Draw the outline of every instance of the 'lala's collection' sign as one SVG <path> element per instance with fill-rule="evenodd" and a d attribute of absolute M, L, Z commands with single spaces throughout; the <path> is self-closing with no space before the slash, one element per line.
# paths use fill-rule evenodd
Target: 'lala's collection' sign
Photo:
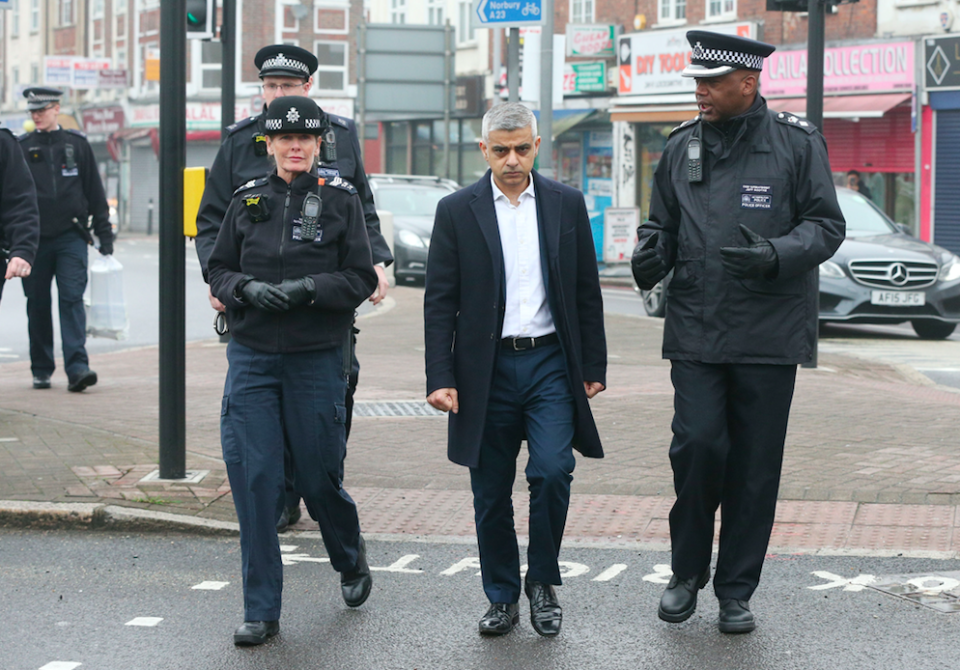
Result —
<path fill-rule="evenodd" d="M 911 91 L 914 84 L 914 44 L 910 42 L 878 43 L 824 49 L 824 93 L 860 93 L 902 90 Z M 778 50 L 768 58 L 761 76 L 761 92 L 767 96 L 791 96 L 802 97 L 806 95 L 807 72 L 807 50 L 782 51 Z"/>

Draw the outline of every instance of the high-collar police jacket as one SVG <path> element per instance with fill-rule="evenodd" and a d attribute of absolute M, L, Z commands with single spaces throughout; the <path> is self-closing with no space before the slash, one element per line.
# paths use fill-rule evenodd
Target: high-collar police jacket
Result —
<path fill-rule="evenodd" d="M 228 135 L 221 145 L 208 176 L 197 219 L 196 247 L 203 274 L 208 279 L 208 260 L 226 211 L 235 190 L 248 181 L 266 176 L 273 169 L 267 154 L 263 113 L 237 122 L 228 128 Z M 359 196 L 371 246 L 374 263 L 391 263 L 393 258 L 389 248 L 380 231 L 380 224 L 370 187 L 361 161 L 359 141 L 354 123 L 338 116 L 329 115 L 336 136 L 337 162 L 323 166 L 331 178 L 337 174 L 355 187 Z"/>
<path fill-rule="evenodd" d="M 314 239 L 305 239 L 302 233 L 302 205 L 307 194 L 316 189 L 318 178 L 315 173 L 301 173 L 289 185 L 274 172 L 269 177 L 252 181 L 238 189 L 231 202 L 209 261 L 209 281 L 212 292 L 227 308 L 226 318 L 233 338 L 243 345 L 267 353 L 287 353 L 326 349 L 342 344 L 353 323 L 355 308 L 376 289 L 377 281 L 359 199 L 353 186 L 338 177 L 328 180 L 320 187 L 322 210 Z M 295 279 L 310 276 L 316 285 L 312 303 L 278 313 L 269 312 L 247 305 L 237 291 L 246 276 L 276 284 L 285 279 Z"/>
<path fill-rule="evenodd" d="M 668 287 L 663 352 L 664 358 L 712 363 L 797 364 L 811 359 L 817 328 L 816 294 L 818 265 L 832 256 L 844 238 L 845 223 L 838 204 L 823 137 L 812 124 L 802 118 L 769 110 L 760 96 L 748 112 L 718 127 L 692 120 L 673 130 L 655 173 L 649 220 L 639 229 L 641 245 L 655 230 L 661 232 L 657 251 L 675 272 Z M 721 263 L 720 247 L 746 245 L 739 223 L 770 241 L 777 253 L 778 268 L 773 278 L 738 279 L 728 274 Z M 702 182 L 689 180 L 688 144 L 693 136 L 703 137 Z"/>
<path fill-rule="evenodd" d="M 0 128 L 0 248 L 9 252 L 10 258 L 19 257 L 32 265 L 34 261 L 39 239 L 39 228 L 38 211 L 35 186 L 25 163 L 23 155 L 12 132 L 5 128 Z"/>
<path fill-rule="evenodd" d="M 34 131 L 21 137 L 20 145 L 35 182 L 40 216 L 40 234 L 42 238 L 56 237 L 71 229 L 76 230 L 92 243 L 87 227 L 88 216 L 92 216 L 92 228 L 101 243 L 114 240 L 109 217 L 109 208 L 95 158 L 86 137 L 81 132 L 61 128 L 50 132 Z"/>

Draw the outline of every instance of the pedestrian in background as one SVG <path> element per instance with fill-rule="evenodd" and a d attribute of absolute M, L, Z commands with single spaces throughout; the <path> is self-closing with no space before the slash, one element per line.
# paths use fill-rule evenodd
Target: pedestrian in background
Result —
<path fill-rule="evenodd" d="M 377 277 L 372 264 L 360 200 L 353 186 L 338 176 L 328 180 L 317 175 L 314 165 L 324 127 L 322 112 L 309 97 L 286 96 L 272 102 L 264 118 L 267 150 L 276 162 L 276 171 L 239 189 L 232 200 L 208 263 L 211 291 L 226 306 L 226 319 L 233 337 L 227 348 L 228 370 L 221 410 L 221 437 L 224 457 L 241 530 L 245 617 L 233 638 L 237 645 L 261 644 L 279 631 L 283 568 L 275 523 L 284 504 L 284 444 L 289 449 L 296 474 L 295 487 L 303 496 L 311 516 L 318 520 L 331 564 L 341 575 L 341 594 L 348 606 L 359 607 L 368 597 L 372 584 L 355 503 L 342 487 L 341 464 L 345 447 L 345 397 L 351 358 L 353 311 L 376 287 Z"/>
<path fill-rule="evenodd" d="M 9 129 L 0 126 L 0 254 L 5 264 L 4 272 L 0 276 L 0 298 L 6 280 L 29 277 L 36 254 L 39 237 L 39 219 L 35 185 L 15 137 Z"/>
<path fill-rule="evenodd" d="M 520 565 L 511 494 L 522 440 L 528 441 L 528 460 L 525 472 L 530 491 L 528 570 L 522 586 L 530 602 L 531 625 L 543 637 L 559 634 L 563 615 L 553 586 L 561 584 L 558 561 L 575 463 L 574 448 L 589 458 L 604 455 L 588 401 L 605 388 L 606 357 L 603 312 L 593 236 L 582 192 L 540 176 L 533 168 L 540 143 L 535 116 L 522 104 L 510 103 L 494 106 L 483 118 L 481 149 L 491 168 L 478 182 L 444 198 L 438 205 L 427 267 L 424 307 L 428 403 L 449 413 L 448 456 L 453 462 L 469 467 L 484 590 L 490 605 L 478 624 L 481 635 L 508 634 L 519 621 Z"/>
<path fill-rule="evenodd" d="M 758 90 L 759 73 L 773 46 L 744 38 L 701 31 L 689 31 L 692 61 L 681 74 L 695 78 L 699 116 L 672 131 L 655 173 L 649 219 L 639 230 L 639 243 L 633 255 L 633 273 L 641 290 L 653 288 L 673 268 L 674 275 L 668 290 L 662 355 L 671 360 L 675 407 L 670 455 L 677 499 L 670 513 L 673 576 L 661 599 L 658 616 L 668 622 L 682 622 L 694 613 L 698 592 L 709 580 L 716 509 L 721 507 L 721 529 L 713 588 L 719 601 L 719 631 L 726 633 L 750 632 L 756 624 L 748 603 L 758 583 L 774 519 L 787 423 L 798 364 L 811 360 L 817 328 L 817 268 L 839 248 L 845 229 L 822 136 L 811 123 L 794 115 L 770 111 Z"/>
<path fill-rule="evenodd" d="M 235 123 L 228 128 L 229 135 L 221 145 L 208 178 L 198 213 L 196 247 L 204 278 L 208 281 L 208 261 L 234 190 L 247 182 L 264 176 L 272 170 L 266 150 L 265 110 L 274 100 L 289 95 L 308 96 L 313 82 L 312 76 L 319 64 L 315 54 L 296 46 L 281 44 L 263 47 L 256 55 L 254 61 L 262 81 L 264 111 Z M 354 121 L 324 113 L 329 120 L 335 139 L 327 148 L 328 157 L 320 156 L 320 174 L 329 180 L 339 176 L 354 185 L 359 195 L 378 279 L 377 289 L 369 299 L 377 305 L 386 295 L 389 285 L 384 268 L 394 261 L 389 247 L 380 232 L 380 224 L 370 187 L 362 163 L 358 135 Z M 278 529 L 282 531 L 300 519 L 300 494 L 292 488 L 294 476 L 288 453 L 287 458 L 286 503 L 278 521 Z M 347 415 L 346 432 L 348 438 L 352 422 L 353 397 L 358 383 L 359 363 L 354 354 L 346 403 Z M 223 304 L 211 293 L 211 305 L 219 311 L 223 311 Z M 335 161 L 329 160 L 335 152 Z"/>
<path fill-rule="evenodd" d="M 58 289 L 60 326 L 64 361 L 69 391 L 79 392 L 97 383 L 97 374 L 89 368 L 89 360 L 86 350 L 86 315 L 82 296 L 87 284 L 88 246 L 93 244 L 92 229 L 99 241 L 99 253 L 112 256 L 114 239 L 105 192 L 93 152 L 83 132 L 61 128 L 58 119 L 62 91 L 50 88 L 32 87 L 23 92 L 36 129 L 20 138 L 20 144 L 36 186 L 40 220 L 40 241 L 32 271 L 23 282 L 27 303 L 28 325 L 33 389 L 51 388 L 51 376 L 55 370 L 51 283 L 56 279 Z"/>
<path fill-rule="evenodd" d="M 872 195 L 870 190 L 863 181 L 860 173 L 856 170 L 851 169 L 847 173 L 847 187 L 858 192 L 869 200 L 872 200 Z"/>

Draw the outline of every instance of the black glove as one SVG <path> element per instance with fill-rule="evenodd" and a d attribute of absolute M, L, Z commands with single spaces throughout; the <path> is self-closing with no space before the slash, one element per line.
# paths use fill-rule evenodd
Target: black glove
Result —
<path fill-rule="evenodd" d="M 631 268 L 638 287 L 642 290 L 650 290 L 655 286 L 667 275 L 669 271 L 660 256 L 656 248 L 660 233 L 655 232 L 634 250 L 631 261 Z"/>
<path fill-rule="evenodd" d="M 771 243 L 742 224 L 738 227 L 749 244 L 745 247 L 724 247 L 720 249 L 721 258 L 724 268 L 731 275 L 739 279 L 763 277 L 771 278 L 776 275 L 778 268 L 778 257 L 776 251 Z"/>
<path fill-rule="evenodd" d="M 286 295 L 289 301 L 289 307 L 295 307 L 304 304 L 308 304 L 313 301 L 315 292 L 315 281 L 310 277 L 303 277 L 295 279 L 285 279 L 276 287 Z"/>
<path fill-rule="evenodd" d="M 269 312 L 279 312 L 289 310 L 289 297 L 275 285 L 265 282 L 250 278 L 238 290 L 241 297 L 251 306 Z"/>
<path fill-rule="evenodd" d="M 112 240 L 108 241 L 103 241 L 101 240 L 99 248 L 100 253 L 105 256 L 109 256 L 113 254 L 114 249 Z"/>

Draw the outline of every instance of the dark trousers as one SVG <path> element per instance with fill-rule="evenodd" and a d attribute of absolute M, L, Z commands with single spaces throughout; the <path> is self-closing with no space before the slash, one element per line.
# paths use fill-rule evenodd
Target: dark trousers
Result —
<path fill-rule="evenodd" d="M 479 466 L 470 470 L 484 592 L 491 602 L 517 603 L 521 592 L 519 552 L 514 523 L 512 493 L 521 441 L 526 438 L 528 445 L 528 461 L 525 472 L 530 492 L 528 579 L 554 585 L 561 585 L 558 558 L 568 507 L 575 460 L 572 448 L 574 433 L 574 403 L 566 371 L 566 362 L 559 344 L 525 351 L 501 350 L 498 355 L 482 439 Z"/>
<path fill-rule="evenodd" d="M 30 346 L 31 368 L 34 375 L 51 375 L 55 369 L 51 282 L 56 279 L 58 289 L 60 325 L 65 372 L 70 379 L 88 369 L 89 363 L 85 347 L 86 335 L 86 317 L 83 301 L 83 294 L 87 284 L 88 245 L 78 232 L 70 230 L 54 238 L 41 238 L 30 276 L 23 279 L 24 292 L 27 299 L 28 329 Z"/>
<path fill-rule="evenodd" d="M 713 364 L 674 360 L 671 375 L 675 391 L 675 414 L 672 426 L 674 436 L 670 449 L 677 500 L 669 515 L 672 549 L 672 571 L 684 580 L 710 568 L 716 509 L 721 507 L 721 526 L 718 558 L 713 587 L 718 598 L 749 600 L 757 586 L 774 520 L 788 417 L 793 395 L 796 372 L 795 365 Z"/>
<path fill-rule="evenodd" d="M 341 486 L 340 465 L 345 445 L 344 437 L 346 380 L 340 348 L 293 354 L 265 354 L 231 341 L 227 346 L 228 369 L 222 405 L 221 436 L 224 457 L 240 526 L 244 591 L 245 621 L 270 621 L 280 619 L 282 568 L 276 525 L 284 500 L 284 443 L 289 444 L 296 473 L 296 488 L 302 493 L 311 516 L 318 520 L 328 555 L 335 570 L 341 572 L 353 569 L 357 563 L 360 529 L 355 502 Z"/>

